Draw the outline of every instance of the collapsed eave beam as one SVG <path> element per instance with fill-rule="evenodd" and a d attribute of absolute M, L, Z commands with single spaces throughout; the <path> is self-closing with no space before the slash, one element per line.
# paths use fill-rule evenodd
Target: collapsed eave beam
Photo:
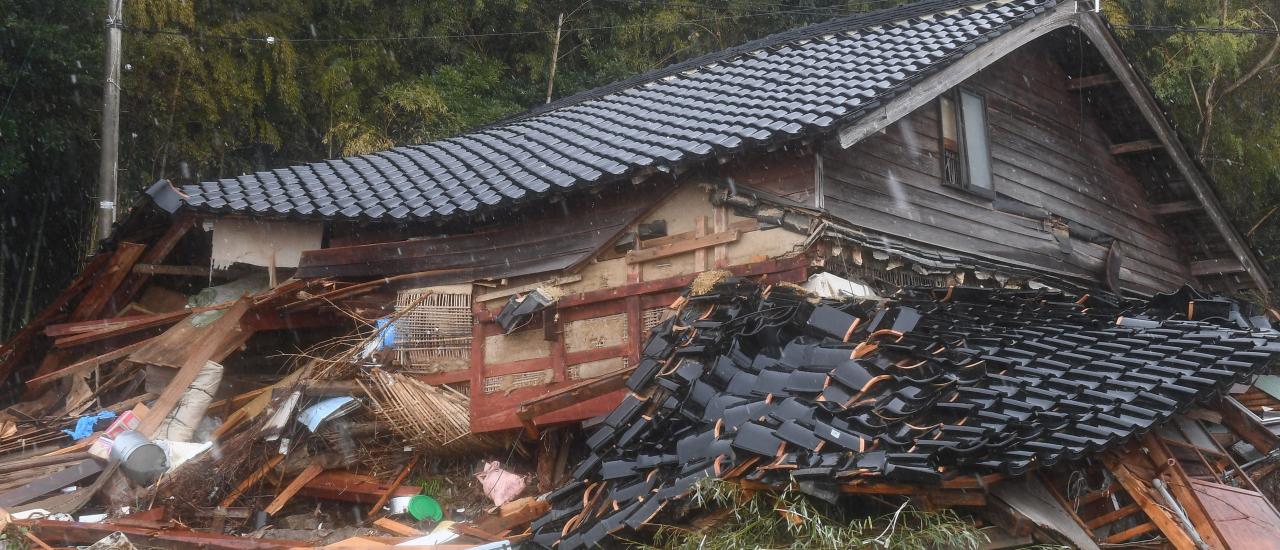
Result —
<path fill-rule="evenodd" d="M 1204 210 L 1203 204 L 1195 200 L 1185 200 L 1183 201 L 1177 201 L 1155 204 L 1151 206 L 1152 213 L 1159 216 L 1164 216 L 1182 214 Z"/>
<path fill-rule="evenodd" d="M 1164 145 L 1161 141 L 1154 139 L 1141 140 L 1113 145 L 1110 150 L 1111 154 L 1116 155 L 1120 155 L 1154 151 L 1163 149 Z"/>
<path fill-rule="evenodd" d="M 1065 86 L 1068 91 L 1078 91 L 1090 88 L 1118 84 L 1119 81 L 1114 74 L 1107 73 L 1103 74 L 1085 76 L 1069 79 Z"/>
<path fill-rule="evenodd" d="M 1245 272 L 1245 269 L 1239 260 L 1232 258 L 1219 258 L 1192 262 L 1190 268 L 1192 276 L 1197 277 Z"/>

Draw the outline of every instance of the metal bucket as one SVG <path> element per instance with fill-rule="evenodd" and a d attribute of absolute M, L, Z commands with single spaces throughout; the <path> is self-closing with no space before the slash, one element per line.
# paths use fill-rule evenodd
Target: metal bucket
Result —
<path fill-rule="evenodd" d="M 167 468 L 167 459 L 164 450 L 139 432 L 130 430 L 124 432 L 115 437 L 111 452 L 112 458 L 119 461 L 121 469 L 127 478 L 136 483 L 147 486 L 156 480 Z"/>

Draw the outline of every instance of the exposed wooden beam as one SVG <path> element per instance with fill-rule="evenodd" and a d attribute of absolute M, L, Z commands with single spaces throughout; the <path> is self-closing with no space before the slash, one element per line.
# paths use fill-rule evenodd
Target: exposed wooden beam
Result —
<path fill-rule="evenodd" d="M 736 241 L 740 235 L 736 229 L 693 238 L 678 242 L 674 242 L 663 246 L 630 251 L 626 254 L 625 261 L 629 264 L 635 264 L 685 253 L 695 251 L 709 247 Z"/>
<path fill-rule="evenodd" d="M 1120 83 L 1114 74 L 1106 73 L 1069 79 L 1066 83 L 1066 89 L 1072 91 L 1077 91 L 1089 88 L 1116 84 Z"/>
<path fill-rule="evenodd" d="M 1231 258 L 1219 258 L 1192 262 L 1190 268 L 1192 275 L 1196 277 L 1243 272 L 1246 270 L 1237 259 Z"/>
<path fill-rule="evenodd" d="M 149 275 L 173 275 L 184 276 L 207 277 L 211 275 L 214 271 L 209 266 L 187 265 L 165 265 L 140 263 L 134 265 L 132 269 L 133 273 Z"/>
<path fill-rule="evenodd" d="M 1145 152 L 1163 149 L 1164 145 L 1161 141 L 1154 139 L 1147 139 L 1113 145 L 1110 150 L 1113 155 L 1120 155 Z"/>
<path fill-rule="evenodd" d="M 1160 216 L 1182 214 L 1192 212 L 1201 211 L 1205 208 L 1200 202 L 1193 200 L 1186 200 L 1182 201 L 1175 201 L 1151 205 L 1152 212 L 1156 215 Z"/>
<path fill-rule="evenodd" d="M 1209 217 L 1255 284 L 1257 289 L 1265 293 L 1270 291 L 1270 282 L 1261 264 L 1242 236 L 1231 223 L 1222 205 L 1218 202 L 1210 184 L 1187 150 L 1179 143 L 1177 134 L 1165 116 L 1162 108 L 1123 53 L 1115 37 L 1098 14 L 1087 11 L 1076 14 L 1075 20 L 1081 31 L 1096 47 L 1109 67 L 1121 81 L 1135 102 L 1139 111 L 1152 127 L 1161 140 L 1170 145 L 1167 149 L 1169 156 L 1192 190 L 1198 200 L 1203 204 Z"/>
<path fill-rule="evenodd" d="M 1234 397 L 1226 396 L 1213 404 L 1213 409 L 1222 414 L 1224 425 L 1242 439 L 1246 441 L 1261 453 L 1266 454 L 1280 446 L 1280 437 L 1270 431 L 1253 413 L 1243 406 Z"/>

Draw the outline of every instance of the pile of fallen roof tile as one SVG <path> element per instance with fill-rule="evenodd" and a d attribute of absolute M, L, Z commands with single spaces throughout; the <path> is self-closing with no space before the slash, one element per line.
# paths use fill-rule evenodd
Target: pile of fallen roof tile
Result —
<path fill-rule="evenodd" d="M 632 392 L 588 439 L 589 455 L 573 472 L 573 481 L 549 495 L 553 510 L 532 523 L 532 544 L 567 550 L 595 545 L 618 531 L 645 525 L 668 503 L 687 494 L 697 481 L 711 476 L 778 487 L 787 486 L 833 501 L 843 485 L 883 482 L 932 486 L 954 476 L 993 473 L 1017 475 L 1036 467 L 1080 459 L 1144 434 L 1179 412 L 1219 394 L 1266 368 L 1280 348 L 1280 338 L 1262 321 L 1246 319 L 1234 302 L 1198 296 L 1187 290 L 1139 305 L 1111 303 L 1096 297 L 1071 298 L 1060 293 L 965 288 L 908 290 L 889 302 L 818 301 L 785 286 L 762 287 L 743 279 L 728 279 L 703 295 L 682 298 L 677 314 L 653 331 L 628 385 Z"/>

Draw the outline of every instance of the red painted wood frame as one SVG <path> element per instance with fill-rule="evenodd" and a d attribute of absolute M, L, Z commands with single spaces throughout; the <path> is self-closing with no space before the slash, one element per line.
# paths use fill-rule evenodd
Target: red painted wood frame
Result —
<path fill-rule="evenodd" d="M 629 284 L 606 289 L 564 296 L 557 303 L 549 357 L 485 364 L 485 338 L 503 333 L 494 320 L 494 313 L 477 304 L 472 307 L 476 322 L 473 327 L 470 376 L 471 412 L 471 430 L 476 433 L 518 428 L 522 426 L 514 412 L 521 402 L 581 381 L 568 379 L 568 366 L 617 357 L 627 357 L 630 365 L 637 365 L 640 349 L 648 335 L 643 332 L 643 312 L 649 308 L 670 306 L 696 275 L 687 275 Z M 568 322 L 619 314 L 626 314 L 628 334 L 624 345 L 565 353 L 563 327 Z M 808 256 L 800 256 L 733 266 L 726 268 L 736 275 L 764 278 L 771 281 L 799 283 L 805 280 L 809 263 Z M 535 424 L 544 425 L 587 419 L 611 411 L 625 394 L 621 390 L 538 417 Z M 508 392 L 484 393 L 484 381 L 491 377 L 540 371 L 552 369 L 552 382 L 547 385 L 515 389 Z M 536 319 L 520 331 L 545 331 L 542 319 Z"/>

